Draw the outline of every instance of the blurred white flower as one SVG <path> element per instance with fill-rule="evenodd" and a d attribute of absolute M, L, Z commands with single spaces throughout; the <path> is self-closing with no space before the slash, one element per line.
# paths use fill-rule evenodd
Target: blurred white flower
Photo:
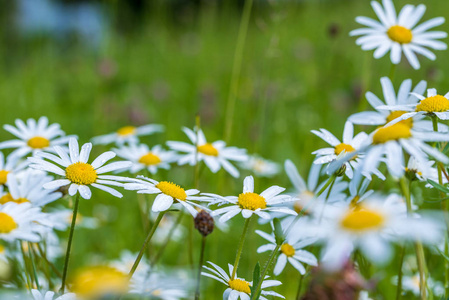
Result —
<path fill-rule="evenodd" d="M 152 124 L 142 126 L 138 127 L 132 126 L 126 126 L 119 129 L 116 132 L 104 135 L 99 136 L 92 138 L 92 144 L 99 144 L 103 145 L 107 144 L 114 143 L 118 146 L 122 146 L 126 143 L 131 144 L 139 142 L 138 136 L 144 136 L 149 135 L 158 132 L 162 132 L 164 127 L 162 125 Z"/>

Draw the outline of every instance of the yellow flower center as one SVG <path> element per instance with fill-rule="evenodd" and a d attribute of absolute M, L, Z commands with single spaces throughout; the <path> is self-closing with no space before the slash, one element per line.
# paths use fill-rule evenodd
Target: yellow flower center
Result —
<path fill-rule="evenodd" d="M 250 283 L 244 280 L 238 279 L 232 279 L 234 280 L 229 280 L 229 282 L 228 283 L 230 288 L 237 291 L 247 293 L 245 294 L 250 294 L 251 292 L 250 287 Z"/>
<path fill-rule="evenodd" d="M 0 254 L 4 254 L 5 252 L 5 247 L 4 246 L 0 244 Z"/>
<path fill-rule="evenodd" d="M 246 192 L 247 193 L 243 193 L 239 194 L 238 199 L 238 205 L 243 209 L 255 210 L 259 209 L 263 209 L 267 207 L 267 204 L 265 198 L 256 193 Z"/>
<path fill-rule="evenodd" d="M 50 146 L 50 142 L 47 138 L 38 136 L 37 136 L 29 139 L 27 143 L 29 147 L 36 149 L 40 149 L 49 147 Z"/>
<path fill-rule="evenodd" d="M 10 193 L 7 193 L 1 197 L 0 198 L 0 204 L 4 204 L 9 202 L 13 202 L 18 204 L 27 203 L 25 202 L 30 202 L 28 199 L 24 198 L 20 198 L 14 199 Z"/>
<path fill-rule="evenodd" d="M 160 181 L 156 186 L 159 190 L 166 195 L 170 196 L 175 199 L 185 201 L 187 197 L 185 190 L 178 185 L 174 184 L 175 183 L 164 181 Z"/>
<path fill-rule="evenodd" d="M 286 255 L 288 257 L 290 257 L 294 256 L 295 253 L 295 249 L 290 244 L 286 243 L 282 245 L 280 249 L 282 253 Z"/>
<path fill-rule="evenodd" d="M 147 165 L 147 166 L 152 165 L 156 165 L 160 163 L 161 161 L 161 159 L 156 155 L 150 152 L 140 157 L 139 162 L 140 163 Z"/>
<path fill-rule="evenodd" d="M 399 25 L 395 25 L 391 27 L 387 30 L 387 34 L 390 39 L 395 42 L 397 42 L 401 44 L 406 44 L 411 42 L 413 37 L 412 31 L 411 30 Z"/>
<path fill-rule="evenodd" d="M 386 119 L 387 123 L 401 116 L 406 113 L 408 112 L 404 111 L 392 111 L 387 117 Z M 397 122 L 405 125 L 411 128 L 413 127 L 413 118 L 410 118 Z"/>
<path fill-rule="evenodd" d="M 4 185 L 7 181 L 7 176 L 9 173 L 9 171 L 4 170 L 0 170 L 0 185 Z"/>
<path fill-rule="evenodd" d="M 101 299 L 107 295 L 120 295 L 126 293 L 128 289 L 128 280 L 127 275 L 112 267 L 100 266 L 88 268 L 80 272 L 75 276 L 71 290 L 84 299 Z"/>
<path fill-rule="evenodd" d="M 404 138 L 410 138 L 412 135 L 409 127 L 406 125 L 399 123 L 398 123 L 391 126 L 379 128 L 373 136 L 373 144 L 382 144 L 388 142 L 388 141 L 397 140 Z"/>
<path fill-rule="evenodd" d="M 355 150 L 351 145 L 342 143 L 336 146 L 335 147 L 334 152 L 337 156 L 344 151 L 346 152 L 344 153 L 354 152 Z"/>
<path fill-rule="evenodd" d="M 218 151 L 212 144 L 208 143 L 202 145 L 197 147 L 198 152 L 202 153 L 206 155 L 213 156 L 217 156 L 219 155 Z"/>
<path fill-rule="evenodd" d="M 136 131 L 136 127 L 132 126 L 126 126 L 117 130 L 117 134 L 121 136 L 126 136 L 134 134 Z"/>
<path fill-rule="evenodd" d="M 355 208 L 357 209 L 352 209 L 348 212 L 346 214 L 341 221 L 341 226 L 346 229 L 350 231 L 359 232 L 381 228 L 385 224 L 385 219 L 383 215 L 378 212 L 371 210 L 363 208 Z"/>
<path fill-rule="evenodd" d="M 416 110 L 417 112 L 422 111 L 429 112 L 427 113 L 440 112 L 444 112 L 449 110 L 449 101 L 446 97 L 439 95 L 434 95 L 436 96 L 432 96 L 420 101 L 420 103 L 416 106 Z"/>
<path fill-rule="evenodd" d="M 91 184 L 95 182 L 97 178 L 97 174 L 93 167 L 89 164 L 80 162 L 78 162 L 68 166 L 66 169 L 66 178 L 70 180 L 73 183 L 81 185 L 87 185 Z"/>
<path fill-rule="evenodd" d="M 17 225 L 13 218 L 9 215 L 5 213 L 1 212 L 0 213 L 0 233 L 3 234 L 8 233 L 12 231 L 17 228 Z"/>

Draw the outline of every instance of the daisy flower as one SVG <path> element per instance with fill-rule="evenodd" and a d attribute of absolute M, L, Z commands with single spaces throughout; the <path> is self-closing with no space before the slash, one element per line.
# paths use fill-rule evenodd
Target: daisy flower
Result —
<path fill-rule="evenodd" d="M 289 234 L 284 242 L 281 246 L 279 255 L 273 271 L 276 276 L 280 274 L 285 268 L 287 261 L 296 269 L 300 272 L 301 275 L 304 275 L 306 271 L 302 263 L 305 263 L 312 266 L 317 266 L 318 261 L 314 255 L 308 251 L 304 250 L 303 248 L 312 244 L 318 240 L 316 237 L 306 237 L 299 234 Z M 257 249 L 258 254 L 268 251 L 273 251 L 277 246 L 274 234 L 268 234 L 259 230 L 255 232 L 270 243 L 262 246 Z"/>
<path fill-rule="evenodd" d="M 92 143 L 97 144 L 105 145 L 106 144 L 114 143 L 118 146 L 122 146 L 126 143 L 130 144 L 139 142 L 138 136 L 143 136 L 150 135 L 154 133 L 163 131 L 163 126 L 156 124 L 149 124 L 142 126 L 138 127 L 132 126 L 126 126 L 119 129 L 116 132 L 104 135 L 99 136 L 92 138 Z"/>
<path fill-rule="evenodd" d="M 212 273 L 201 272 L 201 275 L 214 279 L 228 286 L 223 295 L 223 300 L 248 300 L 250 299 L 252 282 L 249 282 L 243 279 L 236 276 L 232 281 L 227 272 L 217 265 L 209 261 L 208 263 L 213 267 L 203 266 L 203 268 Z M 267 300 L 266 296 L 273 296 L 282 298 L 286 299 L 281 295 L 272 291 L 264 291 L 263 289 L 275 286 L 278 286 L 282 284 L 280 281 L 274 280 L 268 280 L 264 279 L 261 286 L 262 289 L 260 299 L 263 300 Z M 234 267 L 230 264 L 228 264 L 229 270 L 229 274 L 233 274 L 233 269 Z"/>
<path fill-rule="evenodd" d="M 4 185 L 7 184 L 7 180 L 8 174 L 15 173 L 16 173 L 22 170 L 27 167 L 28 163 L 28 162 L 24 161 L 26 162 L 19 163 L 20 156 L 11 154 L 6 157 L 6 160 L 2 152 L 0 150 L 0 185 Z"/>
<path fill-rule="evenodd" d="M 398 200 L 398 196 L 394 194 L 382 199 L 367 199 L 355 206 L 328 206 L 324 213 L 323 220 L 320 225 L 316 227 L 316 234 L 320 236 L 325 245 L 322 261 L 324 265 L 332 269 L 339 268 L 349 257 L 355 248 L 359 249 L 367 258 L 376 263 L 383 264 L 391 260 L 393 249 L 391 243 L 407 240 L 418 240 L 428 243 L 432 243 L 440 239 L 441 227 L 440 220 L 423 216 L 417 217 L 407 216 L 405 203 Z"/>
<path fill-rule="evenodd" d="M 400 86 L 397 95 L 394 89 L 392 82 L 388 77 L 382 77 L 380 81 L 382 86 L 384 101 L 371 92 L 366 92 L 366 98 L 370 105 L 377 111 L 369 111 L 361 112 L 351 115 L 348 119 L 351 123 L 362 125 L 384 125 L 408 112 L 405 110 L 397 110 L 393 108 L 398 106 L 405 106 L 408 111 L 411 105 L 417 104 L 418 100 L 417 95 L 424 93 L 427 85 L 426 81 L 421 81 L 412 89 L 412 81 L 409 79 L 403 81 Z M 421 120 L 425 117 L 422 115 L 415 115 L 414 117 L 401 122 L 412 128 L 422 130 L 432 130 L 432 123 L 428 120 Z M 439 124 L 440 131 L 448 131 L 447 125 Z M 393 109 L 386 109 L 386 107 L 390 107 Z"/>
<path fill-rule="evenodd" d="M 377 170 L 377 167 L 381 161 L 385 161 L 390 174 L 398 178 L 402 176 L 405 171 L 405 167 L 403 149 L 420 163 L 426 163 L 429 155 L 446 164 L 449 163 L 449 158 L 434 148 L 426 144 L 426 142 L 449 141 L 449 134 L 434 132 L 420 132 L 412 130 L 410 127 L 401 123 L 398 123 L 394 125 L 380 128 L 374 132 L 370 136 L 371 145 L 366 149 L 361 168 L 362 172 L 369 173 L 373 173 L 373 170 Z"/>
<path fill-rule="evenodd" d="M 174 152 L 170 151 L 165 151 L 160 145 L 156 145 L 151 150 L 146 144 L 131 144 L 128 146 L 123 146 L 118 149 L 112 149 L 118 156 L 122 158 L 132 162 L 132 164 L 129 170 L 132 174 L 140 171 L 143 169 L 147 169 L 151 174 L 156 174 L 159 168 L 165 169 L 169 169 L 172 162 L 176 161 L 177 156 Z"/>
<path fill-rule="evenodd" d="M 254 173 L 256 176 L 261 177 L 272 177 L 277 174 L 279 173 L 280 169 L 279 164 L 263 158 L 257 155 L 252 155 L 248 157 L 248 159 L 240 164 L 241 167 Z"/>
<path fill-rule="evenodd" d="M 41 117 L 36 123 L 36 119 L 28 119 L 26 125 L 21 119 L 16 119 L 15 123 L 17 127 L 9 125 L 4 125 L 4 129 L 17 137 L 18 139 L 2 142 L 0 144 L 0 149 L 17 148 L 11 155 L 25 156 L 30 153 L 35 153 L 42 150 L 51 151 L 53 146 L 59 145 L 59 146 L 67 144 L 70 138 L 75 136 L 63 136 L 66 134 L 60 129 L 60 125 L 56 123 L 49 125 L 48 117 Z"/>
<path fill-rule="evenodd" d="M 91 164 L 87 163 L 92 147 L 92 143 L 85 143 L 82 147 L 80 152 L 78 142 L 75 138 L 71 138 L 69 142 L 69 155 L 59 146 L 54 147 L 55 152 L 60 156 L 58 157 L 50 153 L 40 152 L 34 157 L 27 158 L 31 161 L 30 167 L 59 175 L 64 179 L 58 179 L 44 184 L 44 188 L 53 190 L 70 184 L 68 191 L 69 195 L 73 196 L 79 191 L 80 195 L 85 199 L 91 199 L 91 193 L 90 186 L 103 190 L 117 197 L 121 198 L 122 194 L 106 185 L 118 186 L 122 187 L 124 185 L 117 180 L 123 180 L 127 178 L 117 176 L 105 175 L 100 175 L 105 173 L 129 167 L 133 163 L 124 161 L 116 162 L 104 165 L 108 161 L 116 156 L 115 152 L 109 151 L 104 153 L 97 157 Z M 50 160 L 51 162 L 44 160 L 44 158 Z"/>
<path fill-rule="evenodd" d="M 420 100 L 418 103 L 411 104 L 395 105 L 387 105 L 378 107 L 381 109 L 387 109 L 403 110 L 405 113 L 399 116 L 386 125 L 391 125 L 395 124 L 399 122 L 407 121 L 411 118 L 421 117 L 426 116 L 432 117 L 436 117 L 441 120 L 449 120 L 449 92 L 443 96 L 438 94 L 437 93 L 436 89 L 427 89 L 427 98 L 419 94 L 412 94 Z"/>
<path fill-rule="evenodd" d="M 444 23 L 445 19 L 442 17 L 433 18 L 417 26 L 416 25 L 422 17 L 426 9 L 425 5 L 421 4 L 417 6 L 409 5 L 405 5 L 397 16 L 392 0 L 382 0 L 383 6 L 375 1 L 370 2 L 379 20 L 379 21 L 366 17 L 360 16 L 356 18 L 357 22 L 368 27 L 354 30 L 350 32 L 350 36 L 363 36 L 356 40 L 356 44 L 361 46 L 363 50 L 371 50 L 376 49 L 374 53 L 374 58 L 381 58 L 390 50 L 390 58 L 393 64 L 399 64 L 403 52 L 413 69 L 420 69 L 420 64 L 415 54 L 420 54 L 433 61 L 437 56 L 425 47 L 437 50 L 445 50 L 448 46 L 437 39 L 447 38 L 447 33 L 440 31 L 427 31 Z"/>
<path fill-rule="evenodd" d="M 174 183 L 166 181 L 158 181 L 142 176 L 137 177 L 141 179 L 133 179 L 134 182 L 124 184 L 125 189 L 130 190 L 137 190 L 138 193 L 149 194 L 157 194 L 152 206 L 152 212 L 161 212 L 169 209 L 175 201 L 183 206 L 194 218 L 198 213 L 194 206 L 207 210 L 207 209 L 191 201 L 205 201 L 209 198 L 193 195 L 197 195 L 200 191 L 195 189 L 186 190 Z"/>
<path fill-rule="evenodd" d="M 12 242 L 16 240 L 23 240 L 33 242 L 38 242 L 42 239 L 39 234 L 42 230 L 42 226 L 50 226 L 50 224 L 46 218 L 46 214 L 42 213 L 40 207 L 32 207 L 30 203 L 17 204 L 17 203 L 10 202 L 0 206 L 0 239 L 8 242 Z"/>
<path fill-rule="evenodd" d="M 212 212 L 212 216 L 222 215 L 219 219 L 220 222 L 225 222 L 227 221 L 241 212 L 244 218 L 248 218 L 255 214 L 264 219 L 269 219 L 271 215 L 267 212 L 278 212 L 284 214 L 298 215 L 297 213 L 289 208 L 282 206 L 276 206 L 297 200 L 288 195 L 279 195 L 286 189 L 278 186 L 271 186 L 259 194 L 254 192 L 254 179 L 252 176 L 248 176 L 244 179 L 243 188 L 243 193 L 239 194 L 239 196 L 230 196 L 224 197 L 219 195 L 203 193 L 202 195 L 205 195 L 214 198 L 218 202 L 231 204 L 231 205 L 218 209 Z"/>
<path fill-rule="evenodd" d="M 420 296 L 420 280 L 419 273 L 415 274 L 411 276 L 405 275 L 402 278 L 402 286 L 403 290 L 412 292 L 415 296 Z M 432 290 L 433 294 L 438 297 L 443 297 L 444 295 L 444 286 L 439 282 L 434 282 L 432 278 L 428 277 L 426 280 L 427 288 L 431 290 Z M 393 284 L 397 285 L 398 281 L 397 276 L 393 277 Z"/>
<path fill-rule="evenodd" d="M 363 142 L 367 139 L 368 135 L 362 131 L 355 136 L 354 135 L 354 130 L 352 122 L 346 121 L 344 129 L 342 142 L 338 139 L 331 133 L 325 129 L 320 129 L 320 131 L 314 130 L 310 131 L 328 143 L 331 147 L 324 148 L 317 150 L 311 153 L 317 155 L 317 157 L 314 161 L 314 164 L 323 164 L 328 163 L 336 159 L 340 154 L 345 153 L 349 153 L 354 152 L 359 149 Z M 358 167 L 360 158 L 356 156 L 344 164 L 347 166 L 345 172 L 349 179 L 353 177 L 353 169 L 356 169 Z"/>
<path fill-rule="evenodd" d="M 181 165 L 188 164 L 192 166 L 201 161 L 204 161 L 208 168 L 214 173 L 218 172 L 222 166 L 229 174 L 230 174 L 234 177 L 239 177 L 239 171 L 228 161 L 245 161 L 248 157 L 245 149 L 241 149 L 234 147 L 226 147 L 226 143 L 220 140 L 212 143 L 208 143 L 202 130 L 199 128 L 197 133 L 188 128 L 184 127 L 183 130 L 190 140 L 192 144 L 175 141 L 168 141 L 167 144 L 170 148 L 176 151 L 185 153 L 179 157 L 178 164 Z"/>
<path fill-rule="evenodd" d="M 188 297 L 188 285 L 179 278 L 162 274 L 161 273 L 152 271 L 151 273 L 147 272 L 143 272 L 135 273 L 131 279 L 130 284 L 130 294 L 137 294 L 146 297 L 150 297 L 150 299 L 173 300 L 184 299 Z"/>
<path fill-rule="evenodd" d="M 54 298 L 55 293 L 52 291 L 45 291 L 47 292 L 36 290 L 37 289 L 32 289 L 31 292 L 34 299 L 35 300 L 76 300 L 76 295 L 73 293 L 66 293 L 56 298 Z"/>
<path fill-rule="evenodd" d="M 29 202 L 34 206 L 43 206 L 62 197 L 62 193 L 51 190 L 44 189 L 43 185 L 53 180 L 53 177 L 41 173 L 34 170 L 28 170 L 23 173 L 19 181 L 16 175 L 12 174 L 8 174 L 8 183 L 9 193 L 3 192 L 0 186 L 0 203 L 3 204 L 8 202 L 23 203 Z"/>

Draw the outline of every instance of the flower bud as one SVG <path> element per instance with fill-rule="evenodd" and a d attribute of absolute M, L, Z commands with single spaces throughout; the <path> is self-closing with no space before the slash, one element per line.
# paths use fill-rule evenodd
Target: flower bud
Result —
<path fill-rule="evenodd" d="M 195 227 L 204 237 L 208 235 L 213 232 L 214 226 L 214 220 L 210 214 L 206 211 L 205 210 L 201 210 L 194 219 L 194 223 Z"/>

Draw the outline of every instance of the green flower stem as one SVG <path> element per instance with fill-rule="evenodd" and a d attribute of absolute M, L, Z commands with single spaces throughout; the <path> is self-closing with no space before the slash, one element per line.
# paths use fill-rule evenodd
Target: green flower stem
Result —
<path fill-rule="evenodd" d="M 148 245 L 158 226 L 164 215 L 166 211 L 161 211 L 163 212 L 160 212 L 156 220 L 152 226 L 145 240 L 137 257 L 128 275 L 129 278 L 131 278 L 136 270 L 141 260 L 146 248 Z"/>
<path fill-rule="evenodd" d="M 159 249 L 157 253 L 151 261 L 151 265 L 154 266 L 159 260 L 161 258 L 164 251 L 171 239 L 176 229 L 180 223 L 184 215 L 184 212 L 181 210 L 179 213 L 178 217 L 175 222 L 170 229 L 170 230 L 163 243 Z"/>
<path fill-rule="evenodd" d="M 200 256 L 198 268 L 197 280 L 195 296 L 195 300 L 199 300 L 200 294 L 200 287 L 201 273 L 204 257 L 205 248 L 206 240 L 206 236 L 202 236 L 202 239 Z"/>
<path fill-rule="evenodd" d="M 403 276 L 402 270 L 405 253 L 406 252 L 405 249 L 406 249 L 405 244 L 401 247 L 401 250 L 399 262 L 398 276 L 397 281 L 397 285 L 396 300 L 400 300 L 402 295 L 402 274 Z"/>
<path fill-rule="evenodd" d="M 29 256 L 33 273 L 36 286 L 36 287 L 39 291 L 40 287 L 40 286 L 37 274 L 35 262 L 35 258 L 33 256 L 33 252 L 32 254 L 33 248 L 33 246 L 31 242 L 28 242 L 28 248 Z"/>
<path fill-rule="evenodd" d="M 392 64 L 390 69 L 389 76 L 388 76 L 391 81 L 393 81 L 395 73 L 397 66 L 396 64 Z"/>
<path fill-rule="evenodd" d="M 417 241 L 415 243 L 415 248 L 420 278 L 420 284 L 421 300 L 427 300 L 426 289 L 427 286 L 426 281 L 427 276 L 424 250 L 421 242 Z M 400 185 L 403 195 L 406 200 L 407 212 L 409 215 L 412 214 L 412 208 L 410 190 L 410 184 L 407 184 L 407 181 L 405 177 L 400 178 Z"/>
<path fill-rule="evenodd" d="M 263 270 L 259 281 L 254 293 L 251 293 L 251 300 L 255 300 L 257 296 L 260 292 L 262 284 L 267 272 L 269 267 L 272 263 L 282 244 L 277 244 L 276 247 L 271 253 L 267 263 L 266 264 Z"/>
<path fill-rule="evenodd" d="M 71 249 L 76 221 L 79 205 L 79 193 L 77 193 L 75 199 L 72 218 L 71 226 L 69 234 L 68 244 L 65 257 L 64 267 L 62 277 L 62 282 L 60 290 L 60 294 L 64 294 L 65 288 L 68 269 L 69 262 L 71 251 Z"/>
<path fill-rule="evenodd" d="M 59 271 L 54 265 L 54 264 L 49 261 L 45 253 L 40 245 L 41 244 L 37 244 L 38 251 L 41 257 L 48 265 L 52 270 L 58 277 L 62 278 L 62 274 Z"/>
<path fill-rule="evenodd" d="M 243 231 L 240 239 L 235 261 L 233 271 L 231 276 L 231 280 L 233 280 L 235 277 L 239 262 L 242 252 L 244 243 L 249 226 L 250 221 L 252 218 L 252 216 L 245 220 Z"/>
<path fill-rule="evenodd" d="M 29 265 L 27 256 L 26 255 L 24 247 L 23 249 L 22 241 L 19 241 L 18 243 L 21 250 L 24 262 L 25 271 L 25 275 L 27 283 L 27 287 L 31 292 L 31 290 L 33 287 L 33 280 L 31 277 L 31 273 L 29 269 Z"/>

